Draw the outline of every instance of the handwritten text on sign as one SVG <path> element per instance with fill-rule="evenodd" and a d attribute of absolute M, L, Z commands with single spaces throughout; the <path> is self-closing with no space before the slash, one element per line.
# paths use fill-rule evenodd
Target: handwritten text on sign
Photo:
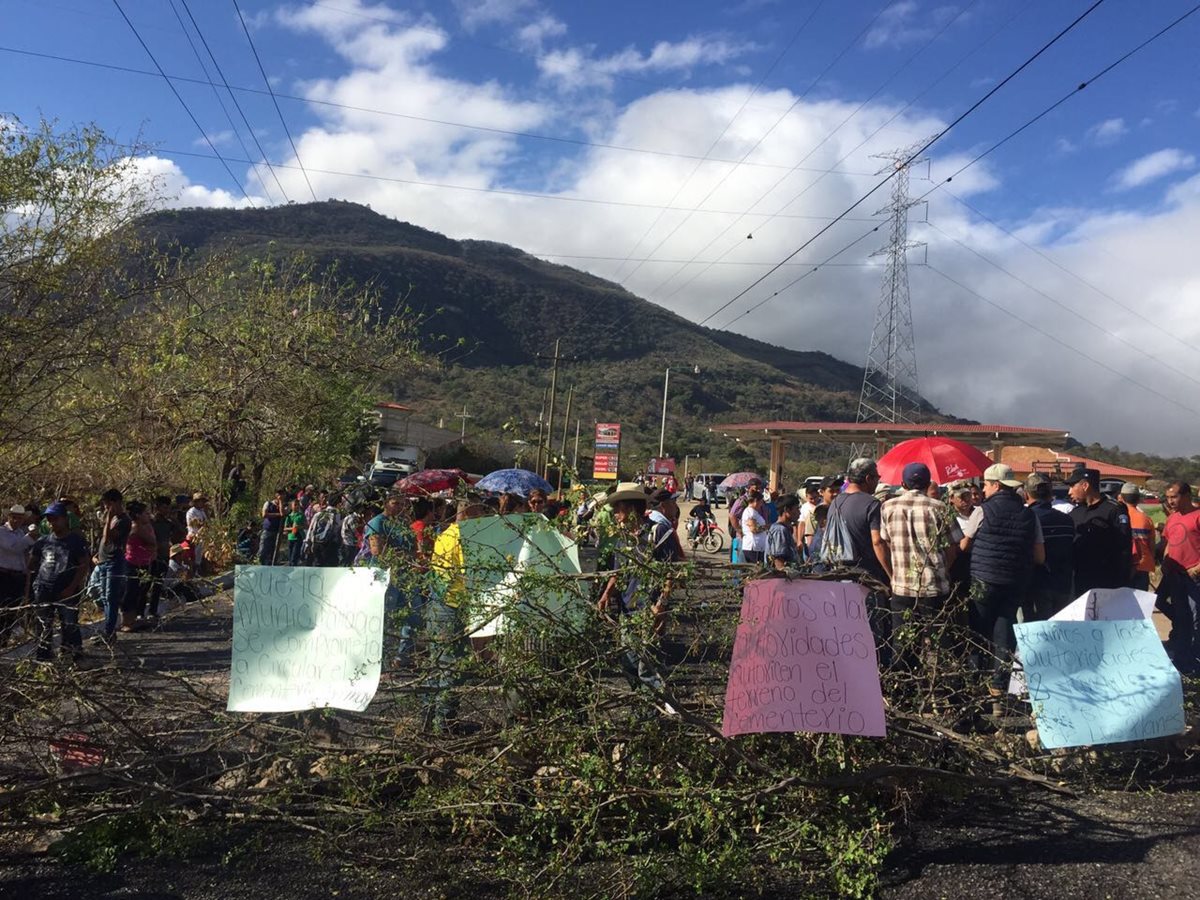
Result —
<path fill-rule="evenodd" d="M 1049 621 L 1015 625 L 1015 630 L 1039 737 L 1044 747 L 1056 748 L 1147 739 L 1180 733 L 1184 725 L 1181 679 L 1166 655 L 1152 621 L 1141 619 L 1113 621 Z"/>
<path fill-rule="evenodd" d="M 358 711 L 365 710 L 377 690 L 380 674 L 384 612 L 384 594 L 389 579 L 386 570 L 370 569 L 238 566 L 235 571 L 232 655 L 228 710 L 246 712 L 279 712 L 327 706 Z"/>
<path fill-rule="evenodd" d="M 761 579 L 747 584 L 735 639 L 724 708 L 723 735 L 763 732 L 821 732 L 885 737 L 885 719 L 874 643 L 865 608 L 866 590 L 857 584 L 799 580 Z"/>

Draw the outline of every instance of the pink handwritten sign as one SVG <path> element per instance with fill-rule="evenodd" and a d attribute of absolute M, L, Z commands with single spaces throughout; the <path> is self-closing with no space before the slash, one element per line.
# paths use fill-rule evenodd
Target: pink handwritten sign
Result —
<path fill-rule="evenodd" d="M 740 620 L 736 633 L 725 701 L 722 731 L 725 736 L 765 732 L 819 732 L 882 737 L 887 734 L 874 640 L 865 608 L 866 590 L 859 584 L 767 578 L 746 584 Z"/>

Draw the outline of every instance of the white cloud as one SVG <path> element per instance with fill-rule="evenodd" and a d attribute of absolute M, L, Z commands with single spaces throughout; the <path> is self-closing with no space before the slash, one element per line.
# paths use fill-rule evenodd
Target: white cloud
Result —
<path fill-rule="evenodd" d="M 712 36 L 693 36 L 678 42 L 660 41 L 645 55 L 632 46 L 609 56 L 596 57 L 594 47 L 573 47 L 546 53 L 538 59 L 538 66 L 543 76 L 558 83 L 564 89 L 610 86 L 614 77 L 623 74 L 688 70 L 704 65 L 721 65 L 731 62 L 753 49 L 753 44 Z"/>
<path fill-rule="evenodd" d="M 174 161 L 152 155 L 133 159 L 131 177 L 143 182 L 154 194 L 161 198 L 159 205 L 168 208 L 197 207 L 228 207 L 241 208 L 270 205 L 267 197 L 254 192 L 253 183 L 248 187 L 249 199 L 239 191 L 235 192 L 221 188 L 210 188 L 193 182 Z"/>
<path fill-rule="evenodd" d="M 1176 148 L 1167 148 L 1141 157 L 1119 171 L 1112 177 L 1115 190 L 1127 190 L 1139 187 L 1171 174 L 1193 168 L 1195 164 L 1195 156 Z"/>
<path fill-rule="evenodd" d="M 1078 151 L 1078 146 L 1065 137 L 1058 137 L 1054 143 L 1054 150 L 1057 155 L 1069 155 Z"/>
<path fill-rule="evenodd" d="M 937 6 L 924 16 L 920 15 L 920 7 L 916 0 L 901 0 L 885 9 L 864 37 L 864 45 L 868 50 L 887 46 L 897 48 L 930 38 L 951 19 L 958 14 L 958 8 L 950 5 Z"/>
<path fill-rule="evenodd" d="M 1200 229 L 1200 175 L 1173 185 L 1162 208 L 1121 207 L 1121 193 L 1106 194 L 1107 207 L 1041 208 L 1004 224 L 1125 304 L 1127 310 L 1082 284 L 938 191 L 929 197 L 929 219 L 941 231 L 919 224 L 923 211 L 914 211 L 911 238 L 929 243 L 929 263 L 995 303 L 999 310 L 915 264 L 910 271 L 921 389 L 941 410 L 979 420 L 1069 429 L 1082 439 L 1176 453 L 1194 453 L 1195 417 L 1133 382 L 1200 408 L 1196 383 L 1163 367 L 1163 360 L 1187 370 L 1191 358 L 1158 329 L 1193 343 L 1200 341 L 1200 263 L 1190 246 Z M 567 150 L 543 143 L 327 107 L 313 107 L 321 122 L 296 137 L 318 195 L 368 202 L 377 211 L 454 237 L 498 240 L 625 283 L 626 288 L 694 320 L 703 319 L 823 227 L 876 182 L 869 177 L 744 166 L 590 147 Z M 608 99 L 594 110 L 546 99 L 539 84 L 522 89 L 447 76 L 439 65 L 449 39 L 433 19 L 348 22 L 310 10 L 294 10 L 285 21 L 321 37 L 344 59 L 344 74 L 301 86 L 313 98 L 504 128 L 580 134 L 605 143 L 696 155 L 715 143 L 713 156 L 784 165 L 873 173 L 877 154 L 941 129 L 944 119 L 912 109 L 887 126 L 898 106 L 871 102 L 822 143 L 859 103 L 854 98 L 802 102 L 781 121 L 779 114 L 797 99 L 789 90 L 767 91 L 739 114 L 750 87 L 734 82 L 713 89 L 654 89 L 624 105 Z M 784 290 L 807 267 L 861 239 L 835 261 L 864 264 L 887 238 L 871 215 L 885 202 L 883 189 L 708 324 L 718 326 L 782 289 L 779 295 L 732 328 L 785 347 L 823 350 L 859 365 L 865 356 L 879 292 L 879 267 L 829 266 Z M 352 177 L 354 173 L 491 188 L 519 187 L 552 194 L 559 202 Z M 983 204 L 999 178 L 984 162 L 955 177 L 950 189 Z M 236 197 L 190 184 L 169 161 L 156 162 L 189 202 L 234 203 Z M 966 243 L 1066 305 L 1056 305 L 974 256 L 942 232 Z M 1117 375 L 1012 319 L 1004 309 L 1121 373 Z M 955 170 L 969 155 L 932 154 L 935 178 Z M 306 195 L 299 171 L 280 171 L 291 196 Z M 750 213 L 667 211 L 637 205 L 668 205 Z M 693 57 L 678 49 L 658 53 L 658 65 Z M 621 205 L 569 202 L 576 198 L 604 199 Z M 914 172 L 913 194 L 929 189 Z M 644 67 L 656 54 L 634 54 Z"/>
<path fill-rule="evenodd" d="M 459 14 L 460 20 L 466 30 L 473 30 L 486 25 L 497 23 L 509 23 L 537 7 L 537 0 L 454 0 L 454 5 Z"/>
<path fill-rule="evenodd" d="M 1086 134 L 1087 139 L 1092 143 L 1099 146 L 1111 145 L 1128 133 L 1128 128 L 1123 118 L 1117 117 L 1104 120 L 1089 128 Z"/>
<path fill-rule="evenodd" d="M 517 32 L 517 40 L 522 47 L 537 52 L 541 52 L 547 38 L 560 37 L 567 33 L 567 25 L 552 15 L 548 14 L 542 14 L 532 22 L 519 28 Z"/>

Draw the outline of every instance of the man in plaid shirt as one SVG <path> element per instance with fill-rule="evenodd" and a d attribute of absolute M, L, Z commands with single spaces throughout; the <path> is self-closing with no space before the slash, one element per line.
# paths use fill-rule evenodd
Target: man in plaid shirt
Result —
<path fill-rule="evenodd" d="M 893 635 L 897 634 L 908 619 L 917 623 L 922 633 L 941 610 L 950 592 L 949 570 L 962 537 L 953 516 L 949 515 L 943 502 L 926 495 L 932 478 L 928 467 L 921 463 L 909 463 L 903 471 L 903 492 L 883 504 L 881 518 L 881 538 L 887 546 L 891 558 L 892 580 L 891 614 Z M 914 653 L 910 651 L 904 655 L 910 664 L 914 659 Z"/>

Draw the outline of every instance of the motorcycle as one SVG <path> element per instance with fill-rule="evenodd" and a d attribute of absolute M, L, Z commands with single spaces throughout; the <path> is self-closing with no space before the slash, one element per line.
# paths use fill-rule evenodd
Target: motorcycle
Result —
<path fill-rule="evenodd" d="M 721 551 L 725 544 L 725 536 L 718 523 L 710 519 L 694 519 L 689 523 L 688 532 L 688 541 L 693 551 L 699 546 L 708 552 L 717 553 Z"/>

